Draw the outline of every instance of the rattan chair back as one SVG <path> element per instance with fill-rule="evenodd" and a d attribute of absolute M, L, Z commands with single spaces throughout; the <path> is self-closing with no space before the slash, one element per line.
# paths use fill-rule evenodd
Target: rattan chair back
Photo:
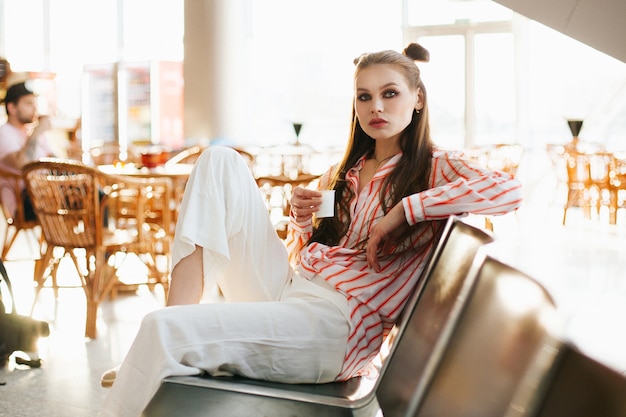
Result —
<path fill-rule="evenodd" d="M 23 172 L 25 183 L 32 201 L 34 210 L 40 222 L 46 245 L 40 265 L 35 270 L 35 280 L 37 284 L 37 295 L 49 277 L 53 279 L 53 289 L 57 289 L 56 272 L 61 259 L 67 255 L 71 258 L 80 278 L 87 300 L 86 337 L 96 338 L 96 322 L 98 306 L 111 292 L 118 282 L 115 272 L 119 264 L 107 262 L 116 254 L 136 253 L 155 274 L 155 280 L 167 289 L 168 272 L 157 271 L 155 255 L 169 256 L 170 222 L 169 208 L 155 215 L 151 212 L 155 207 L 168 208 L 171 200 L 171 182 L 167 179 L 117 177 L 103 173 L 96 168 L 71 160 L 46 158 L 25 166 Z M 133 208 L 133 218 L 117 211 L 120 198 L 127 203 L 121 207 Z M 60 254 L 55 248 L 65 249 Z M 154 223 L 156 218 L 161 224 Z"/>
<path fill-rule="evenodd" d="M 4 231 L 2 251 L 1 254 L 3 260 L 6 259 L 19 234 L 23 232 L 32 236 L 37 243 L 37 256 L 40 249 L 41 241 L 41 235 L 38 228 L 39 224 L 37 219 L 26 219 L 24 208 L 22 201 L 22 193 L 24 190 L 24 184 L 21 173 L 14 172 L 0 168 L 0 206 L 6 222 L 6 227 Z"/>

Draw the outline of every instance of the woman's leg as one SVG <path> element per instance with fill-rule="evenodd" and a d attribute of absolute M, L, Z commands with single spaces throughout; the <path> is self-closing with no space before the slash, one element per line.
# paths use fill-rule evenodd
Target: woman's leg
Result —
<path fill-rule="evenodd" d="M 268 301 L 278 299 L 291 273 L 284 243 L 279 239 L 271 222 L 263 199 L 246 163 L 235 150 L 223 147 L 210 147 L 199 158 L 187 184 L 176 229 L 172 252 L 172 293 L 175 298 L 171 303 L 179 303 L 177 281 L 190 277 L 181 271 L 191 269 L 194 275 L 202 271 L 204 295 L 217 283 L 228 301 Z M 202 264 L 196 252 L 198 247 L 202 248 Z M 188 265 L 181 261 L 193 254 Z M 183 301 L 192 301 L 192 297 L 185 295 Z M 195 283 L 191 286 L 197 289 L 199 284 Z"/>
<path fill-rule="evenodd" d="M 212 374 L 232 373 L 254 378 L 293 383 L 316 383 L 332 381 L 340 371 L 345 353 L 349 326 L 344 315 L 335 304 L 320 298 L 292 298 L 275 302 L 214 303 L 170 307 L 153 312 L 147 315 L 103 407 L 101 417 L 138 417 L 157 390 L 163 378 L 173 375 L 193 375 L 205 370 Z"/>
<path fill-rule="evenodd" d="M 278 300 L 291 275 L 285 246 L 276 234 L 257 186 L 246 164 L 236 151 L 226 148 L 214 147 L 206 151 L 198 160 L 187 185 L 180 212 L 172 251 L 173 255 L 172 283 L 167 305 L 192 304 L 200 300 L 202 292 L 207 293 L 212 285 L 218 283 L 228 301 L 267 301 Z M 141 366 L 143 361 L 154 367 L 150 356 L 140 354 L 133 357 L 129 354 L 120 370 L 112 370 L 107 386 L 114 380 L 117 387 L 117 373 L 124 374 L 124 367 Z M 165 367 L 167 375 L 186 374 L 184 365 Z M 141 333 L 137 337 L 136 344 L 140 345 Z M 158 386 L 160 379 L 151 382 Z M 148 337 L 153 345 L 154 340 Z"/>
<path fill-rule="evenodd" d="M 186 186 L 178 220 L 172 249 L 173 267 L 167 305 L 196 304 L 217 282 L 228 301 L 265 301 L 277 299 L 289 278 L 290 273 L 285 246 L 276 234 L 257 186 L 246 163 L 236 151 L 222 147 L 211 147 L 200 156 Z M 110 387 L 116 379 L 119 366 L 104 373 L 100 381 L 104 387 Z"/>
<path fill-rule="evenodd" d="M 202 263 L 203 251 L 202 247 L 196 247 L 195 251 L 190 255 L 180 260 L 171 273 L 171 282 L 167 299 L 167 306 L 190 304 L 196 304 L 200 301 L 203 290 L 203 267 Z"/>

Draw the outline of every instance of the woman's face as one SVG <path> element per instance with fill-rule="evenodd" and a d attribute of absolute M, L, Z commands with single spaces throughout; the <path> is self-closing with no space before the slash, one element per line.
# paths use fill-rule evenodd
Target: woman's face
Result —
<path fill-rule="evenodd" d="M 355 99 L 354 103 L 356 115 L 363 130 L 375 140 L 398 139 L 403 131 L 411 122 L 413 111 L 423 107 L 421 96 L 416 89 L 410 87 L 400 68 L 392 64 L 375 64 L 360 70 L 355 77 Z"/>

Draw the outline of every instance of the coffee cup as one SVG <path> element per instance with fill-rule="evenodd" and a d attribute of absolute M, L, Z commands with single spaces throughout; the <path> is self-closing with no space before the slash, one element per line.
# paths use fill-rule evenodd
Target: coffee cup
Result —
<path fill-rule="evenodd" d="M 322 203 L 319 207 L 319 210 L 315 214 L 317 218 L 333 217 L 335 213 L 334 214 L 335 208 L 335 190 L 322 190 Z"/>

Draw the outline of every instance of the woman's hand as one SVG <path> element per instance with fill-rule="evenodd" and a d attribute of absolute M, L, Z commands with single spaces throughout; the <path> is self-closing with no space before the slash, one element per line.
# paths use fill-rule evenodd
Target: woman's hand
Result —
<path fill-rule="evenodd" d="M 388 250 L 388 245 L 392 244 L 394 235 L 398 235 L 402 227 L 407 225 L 402 202 L 399 202 L 377 223 L 371 229 L 370 234 L 366 248 L 366 254 L 369 266 L 377 272 L 381 270 L 378 258 L 379 253 L 385 254 Z"/>
<path fill-rule="evenodd" d="M 322 194 L 320 191 L 308 189 L 300 186 L 294 188 L 290 202 L 291 206 L 291 213 L 297 222 L 301 222 L 309 220 L 314 212 L 317 212 L 322 202 Z"/>

